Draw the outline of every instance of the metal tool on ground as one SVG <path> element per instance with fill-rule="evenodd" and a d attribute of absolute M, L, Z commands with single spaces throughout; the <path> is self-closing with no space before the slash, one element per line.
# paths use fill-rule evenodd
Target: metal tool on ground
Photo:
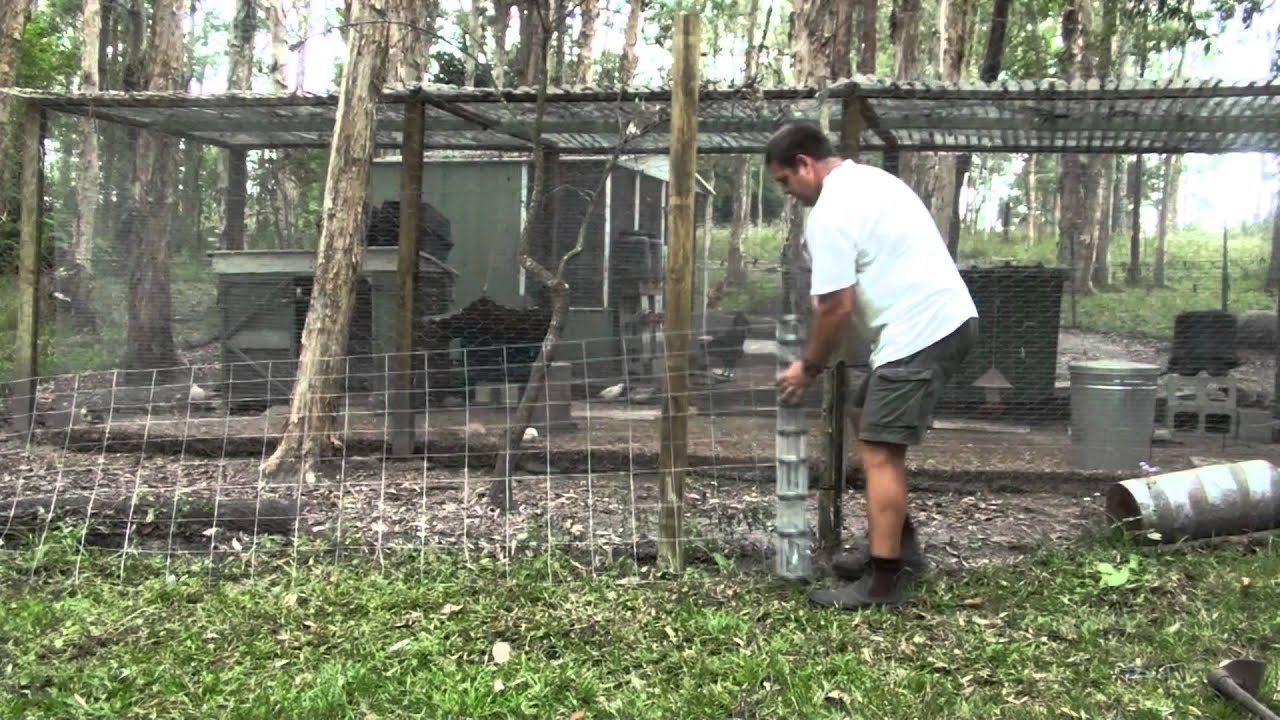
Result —
<path fill-rule="evenodd" d="M 1220 666 L 1209 673 L 1207 680 L 1209 685 L 1220 695 L 1236 702 L 1257 717 L 1267 720 L 1280 720 L 1280 717 L 1259 702 L 1257 696 L 1262 687 L 1267 667 L 1265 662 L 1246 658 L 1240 658 L 1223 662 Z"/>

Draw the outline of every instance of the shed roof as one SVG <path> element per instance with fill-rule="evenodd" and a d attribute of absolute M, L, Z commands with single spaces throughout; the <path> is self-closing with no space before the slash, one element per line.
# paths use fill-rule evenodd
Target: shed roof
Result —
<path fill-rule="evenodd" d="M 770 134 L 781 122 L 791 119 L 817 120 L 825 108 L 832 129 L 840 128 L 843 98 L 852 96 L 866 126 L 861 137 L 862 149 L 1059 153 L 1179 153 L 1280 152 L 1280 82 L 1144 81 L 1069 83 L 1058 81 L 979 83 L 900 82 L 859 75 L 827 87 L 702 89 L 699 96 L 699 153 L 759 153 Z M 231 148 L 324 147 L 330 142 L 338 95 L 180 94 L 128 93 L 55 94 L 10 90 L 50 111 L 87 115 Z M 404 102 L 415 96 L 427 101 L 425 148 L 448 150 L 528 150 L 527 134 L 535 116 L 536 93 L 532 88 L 492 89 L 428 85 L 390 89 L 382 96 L 376 141 L 380 147 L 400 147 Z M 644 130 L 627 144 L 627 154 L 667 154 L 669 147 L 668 125 L 671 94 L 669 89 L 560 87 L 548 90 L 543 136 L 549 147 L 573 154 L 612 154 L 627 127 Z"/>

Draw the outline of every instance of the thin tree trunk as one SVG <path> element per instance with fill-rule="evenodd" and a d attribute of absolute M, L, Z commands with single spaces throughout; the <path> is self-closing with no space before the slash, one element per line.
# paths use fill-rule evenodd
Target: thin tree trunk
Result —
<path fill-rule="evenodd" d="M 743 156 L 736 159 L 734 171 L 734 190 L 725 282 L 727 287 L 743 287 L 747 281 L 744 265 L 743 244 L 750 215 L 750 157 Z M 745 16 L 746 24 L 746 46 L 743 76 L 743 86 L 752 86 L 758 68 L 758 47 L 756 41 L 756 21 L 758 14 L 759 0 L 748 0 Z"/>
<path fill-rule="evenodd" d="M 1027 207 L 1027 234 L 1026 245 L 1028 249 L 1033 247 L 1036 243 L 1037 235 L 1037 214 L 1039 210 L 1037 199 L 1037 188 L 1038 180 L 1036 170 L 1038 159 L 1037 155 L 1033 154 L 1028 156 L 1026 179 Z"/>
<path fill-rule="evenodd" d="M 599 5 L 598 0 L 582 0 L 580 7 L 581 23 L 575 46 L 576 52 L 574 78 L 575 83 L 581 85 L 590 85 L 593 77 L 594 61 L 593 46 L 599 14 Z"/>
<path fill-rule="evenodd" d="M 271 187 L 265 191 L 270 194 L 270 205 L 273 211 L 273 220 L 277 230 L 276 239 L 277 247 L 295 249 L 302 248 L 298 238 L 297 218 L 300 193 L 289 171 L 291 153 L 283 149 L 274 149 L 269 160 Z M 288 50 L 287 27 L 283 0 L 263 0 L 263 8 L 271 40 L 271 75 L 273 90 L 276 94 L 287 94 L 290 90 L 287 72 Z"/>
<path fill-rule="evenodd" d="M 875 76 L 877 60 L 877 26 L 878 0 L 862 0 L 861 9 L 861 45 L 857 67 L 858 73 Z"/>
<path fill-rule="evenodd" d="M 1272 214 L 1271 249 L 1267 285 L 1268 290 L 1275 291 L 1280 288 L 1280 195 L 1278 195 L 1273 205 Z"/>
<path fill-rule="evenodd" d="M 494 49 L 491 74 L 495 88 L 504 88 L 508 61 L 508 53 L 506 36 L 510 25 L 510 17 L 513 0 L 494 0 Z"/>
<path fill-rule="evenodd" d="M 1168 231 L 1173 222 L 1173 214 L 1176 210 L 1177 181 L 1176 172 L 1177 165 L 1180 164 L 1180 158 L 1172 154 L 1166 154 L 1163 159 L 1162 178 L 1162 194 L 1160 207 L 1157 216 L 1157 232 L 1153 274 L 1153 281 L 1156 287 L 1164 287 L 1166 282 L 1166 252 Z"/>
<path fill-rule="evenodd" d="M 618 84 L 623 87 L 631 84 L 638 66 L 638 60 L 637 47 L 641 22 L 643 16 L 644 0 L 630 0 L 629 9 L 624 31 L 624 45 L 618 73 L 619 79 Z"/>
<path fill-rule="evenodd" d="M 317 253 L 312 294 L 302 337 L 302 347 L 289 415 L 279 445 L 262 467 L 268 475 L 279 471 L 288 462 L 299 462 L 304 472 L 325 447 L 334 445 L 334 409 L 339 375 L 343 374 L 358 273 L 363 257 L 364 200 L 374 148 L 377 106 L 386 74 L 389 35 L 386 23 L 370 22 L 386 16 L 385 0 L 353 0 L 351 24 L 325 187 L 322 230 Z"/>
<path fill-rule="evenodd" d="M 468 7 L 465 41 L 464 64 L 464 85 L 474 87 L 476 83 L 478 60 L 484 49 L 484 39 L 483 26 L 481 19 L 483 8 L 483 0 L 469 0 Z"/>
<path fill-rule="evenodd" d="M 920 80 L 922 63 L 920 27 L 922 18 L 922 7 L 921 0 L 893 0 L 890 18 L 890 31 L 894 52 L 893 78 L 900 80 Z M 916 153 L 902 153 L 899 157 L 899 176 L 927 201 L 930 195 L 922 192 L 921 172 L 922 158 Z"/>
<path fill-rule="evenodd" d="M 567 28 L 567 22 L 565 0 L 552 0 L 551 12 L 548 23 L 549 31 L 554 33 L 554 61 L 552 67 L 552 82 L 558 86 L 563 86 L 565 78 L 567 44 L 566 40 Z"/>

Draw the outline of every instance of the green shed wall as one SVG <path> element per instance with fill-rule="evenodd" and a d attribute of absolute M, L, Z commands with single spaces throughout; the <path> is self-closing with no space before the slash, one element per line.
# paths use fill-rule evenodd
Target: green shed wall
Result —
<path fill-rule="evenodd" d="M 424 169 L 423 198 L 450 220 L 453 246 L 448 258 L 439 258 L 457 271 L 452 307 L 461 308 L 480 297 L 487 279 L 489 297 L 500 303 L 516 306 L 522 305 L 516 256 L 521 220 L 521 167 L 516 162 L 464 161 L 426 161 Z M 373 205 L 399 198 L 400 164 L 396 162 L 375 163 L 371 171 L 369 200 Z"/>

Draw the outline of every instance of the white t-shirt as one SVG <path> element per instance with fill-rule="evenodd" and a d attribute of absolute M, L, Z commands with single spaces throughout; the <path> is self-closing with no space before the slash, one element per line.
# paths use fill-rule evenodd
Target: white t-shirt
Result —
<path fill-rule="evenodd" d="M 882 169 L 846 160 L 825 177 L 820 197 L 808 214 L 804 236 L 812 264 L 811 293 L 816 296 L 853 286 L 855 298 L 854 322 L 871 344 L 871 368 L 912 354 L 947 336 L 970 318 L 978 317 L 976 306 L 927 207 L 906 183 Z"/>

